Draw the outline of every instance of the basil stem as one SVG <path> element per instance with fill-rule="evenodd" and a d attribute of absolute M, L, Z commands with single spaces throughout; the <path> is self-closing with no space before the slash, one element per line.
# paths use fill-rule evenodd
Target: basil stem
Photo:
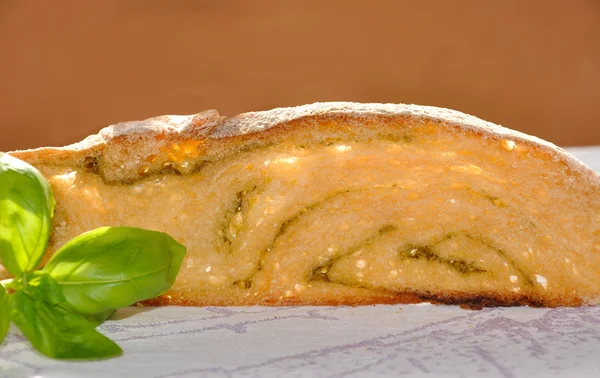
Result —
<path fill-rule="evenodd" d="M 0 258 L 4 266 L 13 276 L 20 276 L 34 269 L 39 263 L 45 251 L 51 229 L 51 220 L 54 209 L 54 201 L 50 186 L 41 174 L 32 166 L 7 154 L 0 153 Z"/>
<path fill-rule="evenodd" d="M 45 267 L 44 272 L 52 276 L 61 285 L 63 293 L 69 306 L 81 314 L 96 314 L 128 306 L 140 301 L 153 298 L 169 289 L 173 284 L 178 273 L 186 251 L 184 247 L 167 234 L 159 232 L 127 227 L 103 227 L 83 234 L 71 240 L 56 252 Z"/>

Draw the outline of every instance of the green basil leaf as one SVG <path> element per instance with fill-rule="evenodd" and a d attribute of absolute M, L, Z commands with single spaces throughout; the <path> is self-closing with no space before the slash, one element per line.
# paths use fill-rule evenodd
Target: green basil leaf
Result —
<path fill-rule="evenodd" d="M 7 270 L 15 276 L 19 276 L 34 269 L 39 263 L 46 249 L 51 229 L 51 220 L 54 209 L 54 200 L 50 186 L 40 172 L 30 165 L 7 154 L 0 153 L 0 259 Z"/>
<path fill-rule="evenodd" d="M 9 297 L 4 287 L 0 284 L 0 344 L 2 343 L 7 334 L 10 322 L 10 314 L 9 301 Z"/>
<path fill-rule="evenodd" d="M 24 335 L 28 338 L 34 348 L 48 357 L 60 359 L 84 359 L 107 358 L 118 356 L 123 353 L 119 346 L 96 330 L 91 322 L 79 315 L 66 310 L 58 305 L 53 305 L 38 298 L 34 298 L 24 291 L 18 291 L 10 296 L 11 318 Z"/>
<path fill-rule="evenodd" d="M 184 247 L 167 234 L 159 232 L 127 227 L 104 227 L 83 234 L 66 243 L 49 261 L 44 270 L 59 282 L 69 305 L 78 312 L 86 314 L 95 314 L 128 306 L 140 301 L 153 298 L 169 289 L 175 281 L 186 251 Z"/>

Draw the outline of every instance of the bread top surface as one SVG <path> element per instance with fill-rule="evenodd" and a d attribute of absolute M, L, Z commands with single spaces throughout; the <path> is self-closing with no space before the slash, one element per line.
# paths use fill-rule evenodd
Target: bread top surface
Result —
<path fill-rule="evenodd" d="M 31 163 L 51 161 L 56 164 L 85 164 L 85 158 L 103 156 L 105 160 L 114 163 L 107 165 L 103 173 L 109 181 L 132 181 L 138 171 L 147 169 L 147 157 L 156 155 L 157 151 L 169 153 L 167 146 L 187 141 L 197 141 L 201 143 L 189 143 L 185 148 L 197 150 L 192 153 L 194 159 L 222 157 L 243 149 L 249 144 L 264 144 L 275 135 L 317 122 L 333 119 L 355 128 L 363 126 L 366 121 L 384 120 L 388 123 L 396 121 L 401 125 L 409 121 L 431 121 L 443 127 L 453 127 L 459 132 L 472 132 L 480 134 L 485 138 L 505 139 L 534 147 L 555 161 L 561 161 L 593 183 L 600 183 L 598 174 L 563 149 L 545 140 L 494 124 L 454 110 L 436 107 L 415 105 L 339 102 L 327 102 L 287 108 L 276 108 L 271 110 L 245 113 L 229 118 L 221 116 L 216 110 L 208 110 L 192 115 L 168 115 L 155 117 L 140 121 L 125 122 L 109 126 L 79 142 L 62 147 L 49 147 L 9 152 L 15 156 Z M 133 147 L 136 151 L 126 150 Z"/>

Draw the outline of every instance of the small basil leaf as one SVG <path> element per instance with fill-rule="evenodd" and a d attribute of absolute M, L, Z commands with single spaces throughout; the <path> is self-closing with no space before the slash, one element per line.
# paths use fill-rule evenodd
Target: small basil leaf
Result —
<path fill-rule="evenodd" d="M 23 290 L 34 299 L 39 299 L 47 302 L 51 304 L 62 304 L 66 302 L 66 300 L 62 292 L 62 288 L 56 280 L 48 274 L 41 271 L 37 271 L 28 276 L 28 285 Z"/>
<path fill-rule="evenodd" d="M 7 154 L 0 153 L 0 259 L 7 270 L 14 276 L 19 276 L 34 269 L 39 263 L 46 249 L 47 244 L 51 229 L 51 220 L 54 209 L 54 201 L 50 186 L 40 172 L 30 165 Z"/>
<path fill-rule="evenodd" d="M 65 310 L 77 313 L 77 310 L 75 309 L 67 303 L 62 291 L 62 288 L 58 282 L 50 275 L 42 271 L 36 271 L 28 276 L 28 285 L 23 290 L 30 296 L 35 299 L 39 299 L 47 302 L 53 305 L 58 305 Z M 111 309 L 95 314 L 78 314 L 84 317 L 93 324 L 94 327 L 97 327 L 114 314 L 116 310 Z"/>
<path fill-rule="evenodd" d="M 0 344 L 2 343 L 7 334 L 10 322 L 10 316 L 9 297 L 4 287 L 0 284 Z"/>
<path fill-rule="evenodd" d="M 122 354 L 120 347 L 103 335 L 96 331 L 93 324 L 83 317 L 68 311 L 56 305 L 52 305 L 45 301 L 32 297 L 22 290 L 10 295 L 11 318 L 24 335 L 28 338 L 34 348 L 48 357 L 60 359 L 85 359 L 114 357 Z"/>
<path fill-rule="evenodd" d="M 169 289 L 175 281 L 186 251 L 185 247 L 178 243 L 171 237 L 164 233 L 127 227 L 104 227 L 83 234 L 66 243 L 49 261 L 44 270 L 59 282 L 69 305 L 78 312 L 86 314 L 95 314 L 128 306 L 140 301 L 153 298 Z"/>

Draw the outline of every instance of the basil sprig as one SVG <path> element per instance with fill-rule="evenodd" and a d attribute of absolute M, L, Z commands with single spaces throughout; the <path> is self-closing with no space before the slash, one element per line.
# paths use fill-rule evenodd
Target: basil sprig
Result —
<path fill-rule="evenodd" d="M 9 297 L 4 287 L 0 284 L 0 344 L 2 343 L 7 334 L 10 323 L 10 308 L 8 302 Z"/>
<path fill-rule="evenodd" d="M 34 167 L 9 155 L 0 153 L 0 257 L 2 264 L 15 278 L 1 282 L 0 289 L 0 344 L 6 335 L 11 320 L 29 340 L 34 348 L 46 356 L 61 359 L 111 358 L 123 353 L 119 346 L 95 329 L 118 309 L 162 294 L 173 285 L 186 252 L 186 248 L 164 233 L 128 227 L 102 227 L 83 234 L 69 241 L 55 253 L 43 269 L 36 270 L 47 247 L 54 207 L 54 201 L 49 184 Z"/>

